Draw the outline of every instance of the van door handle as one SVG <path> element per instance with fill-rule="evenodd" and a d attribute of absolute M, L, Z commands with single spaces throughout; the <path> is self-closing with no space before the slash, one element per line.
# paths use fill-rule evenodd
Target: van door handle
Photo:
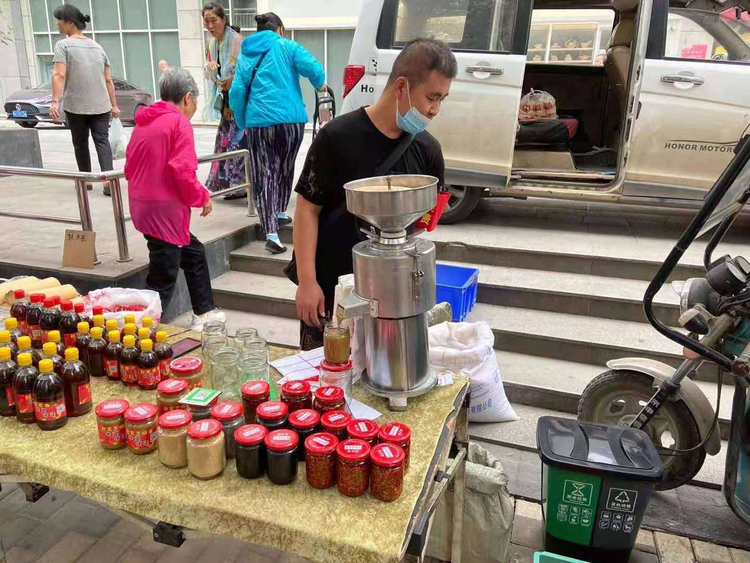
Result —
<path fill-rule="evenodd" d="M 478 78 L 486 78 L 492 75 L 499 76 L 504 74 L 504 69 L 500 67 L 496 67 L 480 65 L 476 65 L 472 66 L 466 66 L 466 72 L 474 75 Z"/>
<path fill-rule="evenodd" d="M 696 86 L 704 85 L 705 80 L 704 78 L 695 76 L 675 75 L 662 75 L 661 80 L 662 83 L 679 84 L 688 84 Z"/>

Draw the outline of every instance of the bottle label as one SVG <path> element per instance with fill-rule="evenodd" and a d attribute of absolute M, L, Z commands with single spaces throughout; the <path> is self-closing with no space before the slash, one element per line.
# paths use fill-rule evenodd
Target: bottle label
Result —
<path fill-rule="evenodd" d="M 161 381 L 163 381 L 170 378 L 171 373 L 170 372 L 170 359 L 160 360 L 160 367 Z"/>
<path fill-rule="evenodd" d="M 15 406 L 15 397 L 14 390 L 10 387 L 6 387 L 5 391 L 8 404 L 9 407 Z"/>
<path fill-rule="evenodd" d="M 64 339 L 65 347 L 67 348 L 76 347 L 76 343 L 77 333 L 69 333 L 64 335 Z"/>
<path fill-rule="evenodd" d="M 40 329 L 41 336 L 41 340 L 43 344 L 49 341 L 48 338 L 48 333 L 51 331 L 47 330 L 42 330 Z"/>
<path fill-rule="evenodd" d="M 35 411 L 34 406 L 33 396 L 30 392 L 26 394 L 16 394 L 17 408 L 18 413 L 32 413 Z"/>
<path fill-rule="evenodd" d="M 130 384 L 134 384 L 138 382 L 138 370 L 137 366 L 133 365 L 120 365 L 120 373 L 121 379 L 123 383 Z"/>
<path fill-rule="evenodd" d="M 128 447 L 135 450 L 151 448 L 157 441 L 157 427 L 155 425 L 150 428 L 145 430 L 127 430 L 127 443 Z"/>
<path fill-rule="evenodd" d="M 29 336 L 29 327 L 28 323 L 24 320 L 20 321 L 19 322 L 19 329 L 24 336 Z"/>
<path fill-rule="evenodd" d="M 118 445 L 126 442 L 126 430 L 124 424 L 113 426 L 98 424 L 98 431 L 100 443 L 107 445 Z"/>
<path fill-rule="evenodd" d="M 37 341 L 41 340 L 42 336 L 42 331 L 39 325 L 31 325 L 29 328 L 30 335 L 32 341 Z"/>
<path fill-rule="evenodd" d="M 155 385 L 159 383 L 161 379 L 161 374 L 158 366 L 153 368 L 138 368 L 138 384 L 143 387 Z"/>
<path fill-rule="evenodd" d="M 180 409 L 184 409 L 186 407 L 183 405 L 178 404 L 173 406 L 168 406 L 163 404 L 159 405 L 160 408 L 159 415 L 163 414 L 167 412 Z"/>
<path fill-rule="evenodd" d="M 79 405 L 83 405 L 92 402 L 92 398 L 91 385 L 90 383 L 86 383 L 78 386 L 78 399 Z"/>
<path fill-rule="evenodd" d="M 60 397 L 57 401 L 51 403 L 35 402 L 35 415 L 37 420 L 49 422 L 57 420 L 65 416 L 66 412 L 64 397 Z"/>
<path fill-rule="evenodd" d="M 110 379 L 120 379 L 120 375 L 119 364 L 117 360 L 104 359 L 106 375 Z"/>

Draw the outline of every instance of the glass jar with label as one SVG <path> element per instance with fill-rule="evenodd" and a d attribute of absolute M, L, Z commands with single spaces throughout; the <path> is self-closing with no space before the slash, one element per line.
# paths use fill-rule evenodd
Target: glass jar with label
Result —
<path fill-rule="evenodd" d="M 226 465 L 225 440 L 222 425 L 219 421 L 212 419 L 206 419 L 188 425 L 187 458 L 189 472 L 197 478 L 206 480 L 214 478 L 222 473 Z"/>
<path fill-rule="evenodd" d="M 360 439 L 366 441 L 371 447 L 376 445 L 379 431 L 379 425 L 374 421 L 367 419 L 355 419 L 348 423 L 346 430 L 348 439 Z"/>
<path fill-rule="evenodd" d="M 288 412 L 288 408 L 285 403 L 278 401 L 267 401 L 258 406 L 256 410 L 256 415 L 257 423 L 263 425 L 270 431 L 287 427 Z"/>
<path fill-rule="evenodd" d="M 234 436 L 236 447 L 236 465 L 238 474 L 242 477 L 248 479 L 255 479 L 265 475 L 267 464 L 267 454 L 264 441 L 268 431 L 265 427 L 257 424 L 249 424 L 242 426 L 235 431 Z"/>
<path fill-rule="evenodd" d="M 104 401 L 98 405 L 95 411 L 97 419 L 97 424 L 99 441 L 101 446 L 106 449 L 120 449 L 126 447 L 127 441 L 124 414 L 130 407 L 128 401 L 121 399 L 113 399 Z"/>
<path fill-rule="evenodd" d="M 407 425 L 397 422 L 388 422 L 379 429 L 378 440 L 381 443 L 389 443 L 394 444 L 402 448 L 405 454 L 404 469 L 408 472 L 410 456 L 411 430 Z"/>
<path fill-rule="evenodd" d="M 158 437 L 157 430 L 158 410 L 155 404 L 147 403 L 140 403 L 128 409 L 125 413 L 125 420 L 126 438 L 127 444 L 131 452 L 137 455 L 142 455 L 150 453 L 156 449 Z"/>
<path fill-rule="evenodd" d="M 405 471 L 405 453 L 401 447 L 389 443 L 381 443 L 372 448 L 370 453 L 371 471 L 371 482 L 370 489 L 372 496 L 384 502 L 392 502 L 398 499 L 402 494 Z"/>
<path fill-rule="evenodd" d="M 316 390 L 314 396 L 315 396 L 314 407 L 321 415 L 331 411 L 344 410 L 346 405 L 344 391 L 341 387 L 335 386 L 328 386 L 326 387 L 321 387 Z"/>
<path fill-rule="evenodd" d="M 241 403 L 226 401 L 219 403 L 212 407 L 210 413 L 212 418 L 217 420 L 222 423 L 226 444 L 226 454 L 228 458 L 233 458 L 236 454 L 236 449 L 234 439 L 234 434 L 237 429 L 245 424 L 243 413 L 243 407 Z"/>
<path fill-rule="evenodd" d="M 192 416 L 189 411 L 182 409 L 176 409 L 161 415 L 158 421 L 158 451 L 159 461 L 164 465 L 171 468 L 178 468 L 187 466 L 187 429 L 192 421 Z"/>
<path fill-rule="evenodd" d="M 345 400 L 350 402 L 352 390 L 353 365 L 352 360 L 342 364 L 332 364 L 322 359 L 319 370 L 319 384 L 321 388 L 328 386 L 336 386 L 340 387 L 344 390 Z"/>
<path fill-rule="evenodd" d="M 244 416 L 247 424 L 256 424 L 256 414 L 257 407 L 268 400 L 270 395 L 270 384 L 265 381 L 259 381 L 248 381 L 242 385 L 241 390 L 242 399 L 244 410 Z"/>
<path fill-rule="evenodd" d="M 347 439 L 347 426 L 352 420 L 352 415 L 343 411 L 331 411 L 324 413 L 321 417 L 321 427 L 323 431 L 333 434 L 340 441 Z"/>
<path fill-rule="evenodd" d="M 288 381 L 281 387 L 281 401 L 288 405 L 290 415 L 297 410 L 312 408 L 312 394 L 310 384 L 305 381 Z"/>
<path fill-rule="evenodd" d="M 367 491 L 370 477 L 370 469 L 369 456 L 371 448 L 367 443 L 361 440 L 346 440 L 339 443 L 337 447 L 337 489 L 346 496 L 355 497 L 363 495 Z"/>
<path fill-rule="evenodd" d="M 337 326 L 332 323 L 327 323 L 324 328 L 324 356 L 326 361 L 332 364 L 344 364 L 348 362 L 350 358 L 350 331 L 348 327 Z"/>
<path fill-rule="evenodd" d="M 302 409 L 294 412 L 289 415 L 288 420 L 289 427 L 298 433 L 300 443 L 304 445 L 306 438 L 318 431 L 321 416 L 317 411 L 310 409 Z M 299 461 L 304 461 L 305 457 L 305 448 L 301 446 L 298 450 Z"/>
<path fill-rule="evenodd" d="M 336 437 L 328 433 L 317 433 L 308 437 L 304 442 L 305 448 L 306 477 L 309 485 L 314 488 L 319 489 L 327 489 L 333 487 L 336 483 L 336 449 L 339 442 Z"/>
<path fill-rule="evenodd" d="M 192 390 L 197 387 L 203 387 L 203 362 L 200 358 L 189 356 L 184 356 L 171 361 L 170 366 L 170 370 L 172 378 L 185 379 L 188 383 L 188 390 Z"/>
<path fill-rule="evenodd" d="M 157 387 L 157 405 L 160 416 L 169 411 L 186 408 L 178 402 L 188 393 L 188 382 L 182 379 L 173 378 L 160 382 Z"/>
<path fill-rule="evenodd" d="M 271 431 L 266 437 L 264 441 L 267 449 L 268 463 L 267 469 L 269 480 L 276 485 L 286 485 L 291 483 L 295 480 L 298 470 L 298 461 L 297 450 L 299 443 L 299 438 L 296 432 L 286 429 Z"/>

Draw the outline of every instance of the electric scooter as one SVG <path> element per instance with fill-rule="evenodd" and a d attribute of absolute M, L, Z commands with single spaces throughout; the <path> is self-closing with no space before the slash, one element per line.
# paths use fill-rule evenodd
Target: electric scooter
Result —
<path fill-rule="evenodd" d="M 665 478 L 655 487 L 660 490 L 673 489 L 691 480 L 701 468 L 707 454 L 716 456 L 721 450 L 719 416 L 723 376 L 728 373 L 735 388 L 723 486 L 724 495 L 734 514 L 750 524 L 750 314 L 750 261 L 742 257 L 725 255 L 714 259 L 714 252 L 750 197 L 750 137 L 745 137 L 738 145 L 733 159 L 706 196 L 702 207 L 661 266 L 648 287 L 643 302 L 647 320 L 658 332 L 683 346 L 685 359 L 677 369 L 657 361 L 640 358 L 624 358 L 607 362 L 609 370 L 592 380 L 581 396 L 578 407 L 578 419 L 639 428 L 648 433 L 662 456 Z M 653 298 L 669 277 L 683 254 L 696 238 L 715 229 L 704 253 L 705 276 L 671 284 L 680 296 L 680 325 L 687 333 L 670 328 L 654 316 Z M 689 377 L 707 361 L 719 369 L 716 411 L 697 385 Z"/>

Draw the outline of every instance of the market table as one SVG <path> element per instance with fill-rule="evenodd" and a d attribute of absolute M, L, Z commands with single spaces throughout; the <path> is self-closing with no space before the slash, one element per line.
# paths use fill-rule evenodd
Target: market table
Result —
<path fill-rule="evenodd" d="M 467 429 L 468 379 L 456 375 L 452 385 L 437 388 L 422 397 L 410 399 L 407 412 L 388 412 L 386 400 L 369 394 L 356 384 L 353 391 L 354 398 L 380 411 L 379 425 L 397 419 L 412 428 L 411 459 L 402 497 L 393 503 L 383 503 L 367 495 L 359 498 L 346 498 L 334 488 L 320 492 L 306 483 L 304 463 L 294 484 L 276 487 L 266 478 L 247 480 L 239 477 L 232 459 L 220 477 L 206 482 L 192 477 L 187 468 L 168 469 L 159 462 L 157 453 L 136 457 L 126 449 L 111 451 L 99 447 L 94 411 L 83 417 L 70 419 L 65 428 L 45 433 L 35 425 L 24 425 L 11 418 L 0 418 L 0 470 L 0 481 L 37 483 L 72 491 L 106 505 L 159 522 L 204 533 L 228 536 L 307 557 L 316 561 L 337 563 L 347 561 L 387 563 L 422 557 L 429 530 L 431 514 L 451 479 L 456 478 L 454 512 L 460 515 L 463 503 L 463 474 Z M 141 391 L 99 378 L 92 378 L 92 391 L 95 404 L 110 398 L 123 398 L 132 403 L 155 402 L 155 391 Z M 159 329 L 168 331 L 172 343 L 187 337 L 200 338 L 199 334 L 163 324 Z M 460 558 L 460 518 L 454 518 L 454 554 Z M 271 360 L 294 354 L 294 350 L 270 347 Z M 199 349 L 190 354 L 201 356 Z"/>

